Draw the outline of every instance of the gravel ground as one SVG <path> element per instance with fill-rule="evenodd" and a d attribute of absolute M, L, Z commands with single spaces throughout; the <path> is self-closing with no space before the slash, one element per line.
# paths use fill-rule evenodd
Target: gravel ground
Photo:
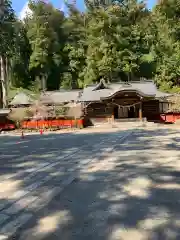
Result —
<path fill-rule="evenodd" d="M 75 177 L 71 183 L 46 206 L 35 214 L 33 218 L 18 231 L 14 237 L 17 240 L 38 240 L 42 239 L 49 240 L 79 240 L 83 239 L 106 240 L 130 240 L 134 239 L 141 240 L 169 240 L 180 239 L 180 182 L 179 178 L 180 174 L 179 152 L 180 148 L 180 130 L 163 127 L 153 127 L 149 128 L 135 129 L 132 135 L 122 142 L 116 133 L 111 133 L 111 138 L 99 146 L 98 153 L 107 152 L 108 154 L 101 156 L 96 155 L 91 162 L 83 168 L 78 170 Z M 90 140 L 98 141 L 97 136 Z M 89 155 L 92 154 L 92 150 L 88 149 Z M 107 149 L 113 145 L 113 149 Z"/>

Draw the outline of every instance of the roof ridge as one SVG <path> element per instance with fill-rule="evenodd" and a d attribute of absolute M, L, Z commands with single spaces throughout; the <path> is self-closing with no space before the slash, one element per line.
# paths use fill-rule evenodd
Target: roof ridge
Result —
<path fill-rule="evenodd" d="M 122 84 L 126 85 L 127 83 L 127 85 L 133 83 L 145 83 L 149 82 L 154 83 L 154 81 L 152 80 L 140 80 L 138 81 L 132 81 L 126 82 L 122 81 L 109 83 L 110 85 L 115 84 Z"/>
<path fill-rule="evenodd" d="M 154 81 L 153 80 L 149 80 L 145 79 L 146 80 L 134 81 L 131 82 L 135 83 L 139 83 L 137 82 L 143 83 L 150 82 L 154 83 Z"/>
<path fill-rule="evenodd" d="M 94 87 L 98 85 L 98 83 L 96 84 L 89 84 L 84 87 L 85 88 L 90 87 Z"/>
<path fill-rule="evenodd" d="M 46 91 L 44 92 L 46 94 L 46 93 L 64 93 L 64 92 L 78 92 L 78 91 L 82 91 L 82 89 L 72 89 L 72 90 L 52 90 L 52 91 Z M 43 92 L 42 92 L 43 93 Z"/>

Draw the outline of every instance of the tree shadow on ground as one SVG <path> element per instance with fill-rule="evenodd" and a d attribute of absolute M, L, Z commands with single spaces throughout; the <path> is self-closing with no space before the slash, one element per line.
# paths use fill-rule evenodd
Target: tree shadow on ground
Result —
<path fill-rule="evenodd" d="M 83 135 L 71 135 L 60 137 L 55 136 L 53 144 L 49 147 L 43 145 L 42 141 L 27 144 L 29 151 L 18 149 L 22 158 L 27 151 L 34 161 L 40 163 L 45 160 L 45 156 L 41 158 L 31 156 L 30 145 L 38 154 L 40 150 L 36 150 L 38 143 L 47 155 L 47 160 L 51 163 L 57 160 L 58 165 L 53 166 L 49 169 L 41 169 L 36 176 L 28 180 L 17 176 L 12 177 L 14 182 L 20 180 L 21 182 L 16 189 L 26 189 L 37 176 L 37 183 L 41 179 L 48 177 L 52 174 L 53 178 L 44 183 L 35 190 L 32 189 L 33 196 L 40 197 L 41 201 L 34 205 L 30 203 L 24 212 L 32 214 L 36 211 L 40 204 L 44 204 L 43 209 L 37 212 L 34 218 L 27 223 L 22 229 L 20 228 L 14 239 L 21 239 L 25 240 L 34 239 L 60 239 L 67 240 L 92 239 L 103 240 L 144 239 L 153 240 L 180 239 L 180 201 L 180 165 L 178 165 L 179 154 L 178 149 L 177 131 L 163 128 L 151 130 L 145 129 L 137 129 L 127 141 L 119 142 L 119 135 L 125 132 L 109 133 L 103 134 L 103 133 Z M 55 197 L 47 206 L 45 203 L 45 194 L 56 186 L 61 186 L 62 179 L 66 179 L 71 173 L 71 168 L 87 159 L 94 161 L 84 168 L 77 168 L 74 181 L 60 194 Z M 71 148 L 77 152 L 72 156 L 59 159 L 60 152 L 65 155 Z M 13 205 L 13 209 L 21 210 L 21 204 L 17 202 Z M 4 198 L 3 201 L 10 204 L 12 199 Z M 114 149 L 107 150 L 110 146 L 111 142 L 115 145 Z M 103 144 L 99 145 L 101 139 L 105 140 Z M 53 154 L 50 161 L 48 154 Z M 16 172 L 20 169 L 16 168 L 12 171 Z M 25 160 L 30 162 L 30 157 Z M 81 150 L 84 141 L 86 143 Z M 21 170 L 26 171 L 25 166 Z M 8 174 L 3 172 L 2 176 Z"/>

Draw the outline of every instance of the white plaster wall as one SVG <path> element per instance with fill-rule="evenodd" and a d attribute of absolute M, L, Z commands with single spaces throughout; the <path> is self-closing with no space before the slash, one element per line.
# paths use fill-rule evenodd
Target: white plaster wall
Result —
<path fill-rule="evenodd" d="M 164 103 L 160 102 L 159 104 L 159 108 L 160 112 L 165 112 L 169 110 L 169 103 Z"/>

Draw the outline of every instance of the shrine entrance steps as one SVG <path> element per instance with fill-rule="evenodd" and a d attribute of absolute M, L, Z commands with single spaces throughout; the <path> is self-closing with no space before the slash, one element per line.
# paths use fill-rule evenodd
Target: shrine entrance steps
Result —
<path fill-rule="evenodd" d="M 140 119 L 138 118 L 117 118 L 119 119 L 114 119 L 114 122 L 118 123 L 125 122 L 129 122 L 127 123 L 131 122 L 145 122 L 147 121 L 146 118 L 142 118 L 142 120 L 140 121 Z"/>
<path fill-rule="evenodd" d="M 155 122 L 148 122 L 145 118 L 140 121 L 137 117 L 137 119 L 115 119 L 113 123 L 111 124 L 113 127 L 120 128 L 126 127 L 128 130 L 128 128 L 143 127 L 152 127 L 158 124 L 154 123 Z"/>
<path fill-rule="evenodd" d="M 148 122 L 145 117 L 141 120 L 138 118 L 125 118 L 123 119 L 115 119 L 108 122 L 106 121 L 102 122 L 94 121 L 93 124 L 92 128 L 106 128 L 104 129 L 113 128 L 118 128 L 122 129 L 123 128 L 127 129 L 139 127 L 149 127 L 154 126 L 157 124 L 153 122 Z"/>

